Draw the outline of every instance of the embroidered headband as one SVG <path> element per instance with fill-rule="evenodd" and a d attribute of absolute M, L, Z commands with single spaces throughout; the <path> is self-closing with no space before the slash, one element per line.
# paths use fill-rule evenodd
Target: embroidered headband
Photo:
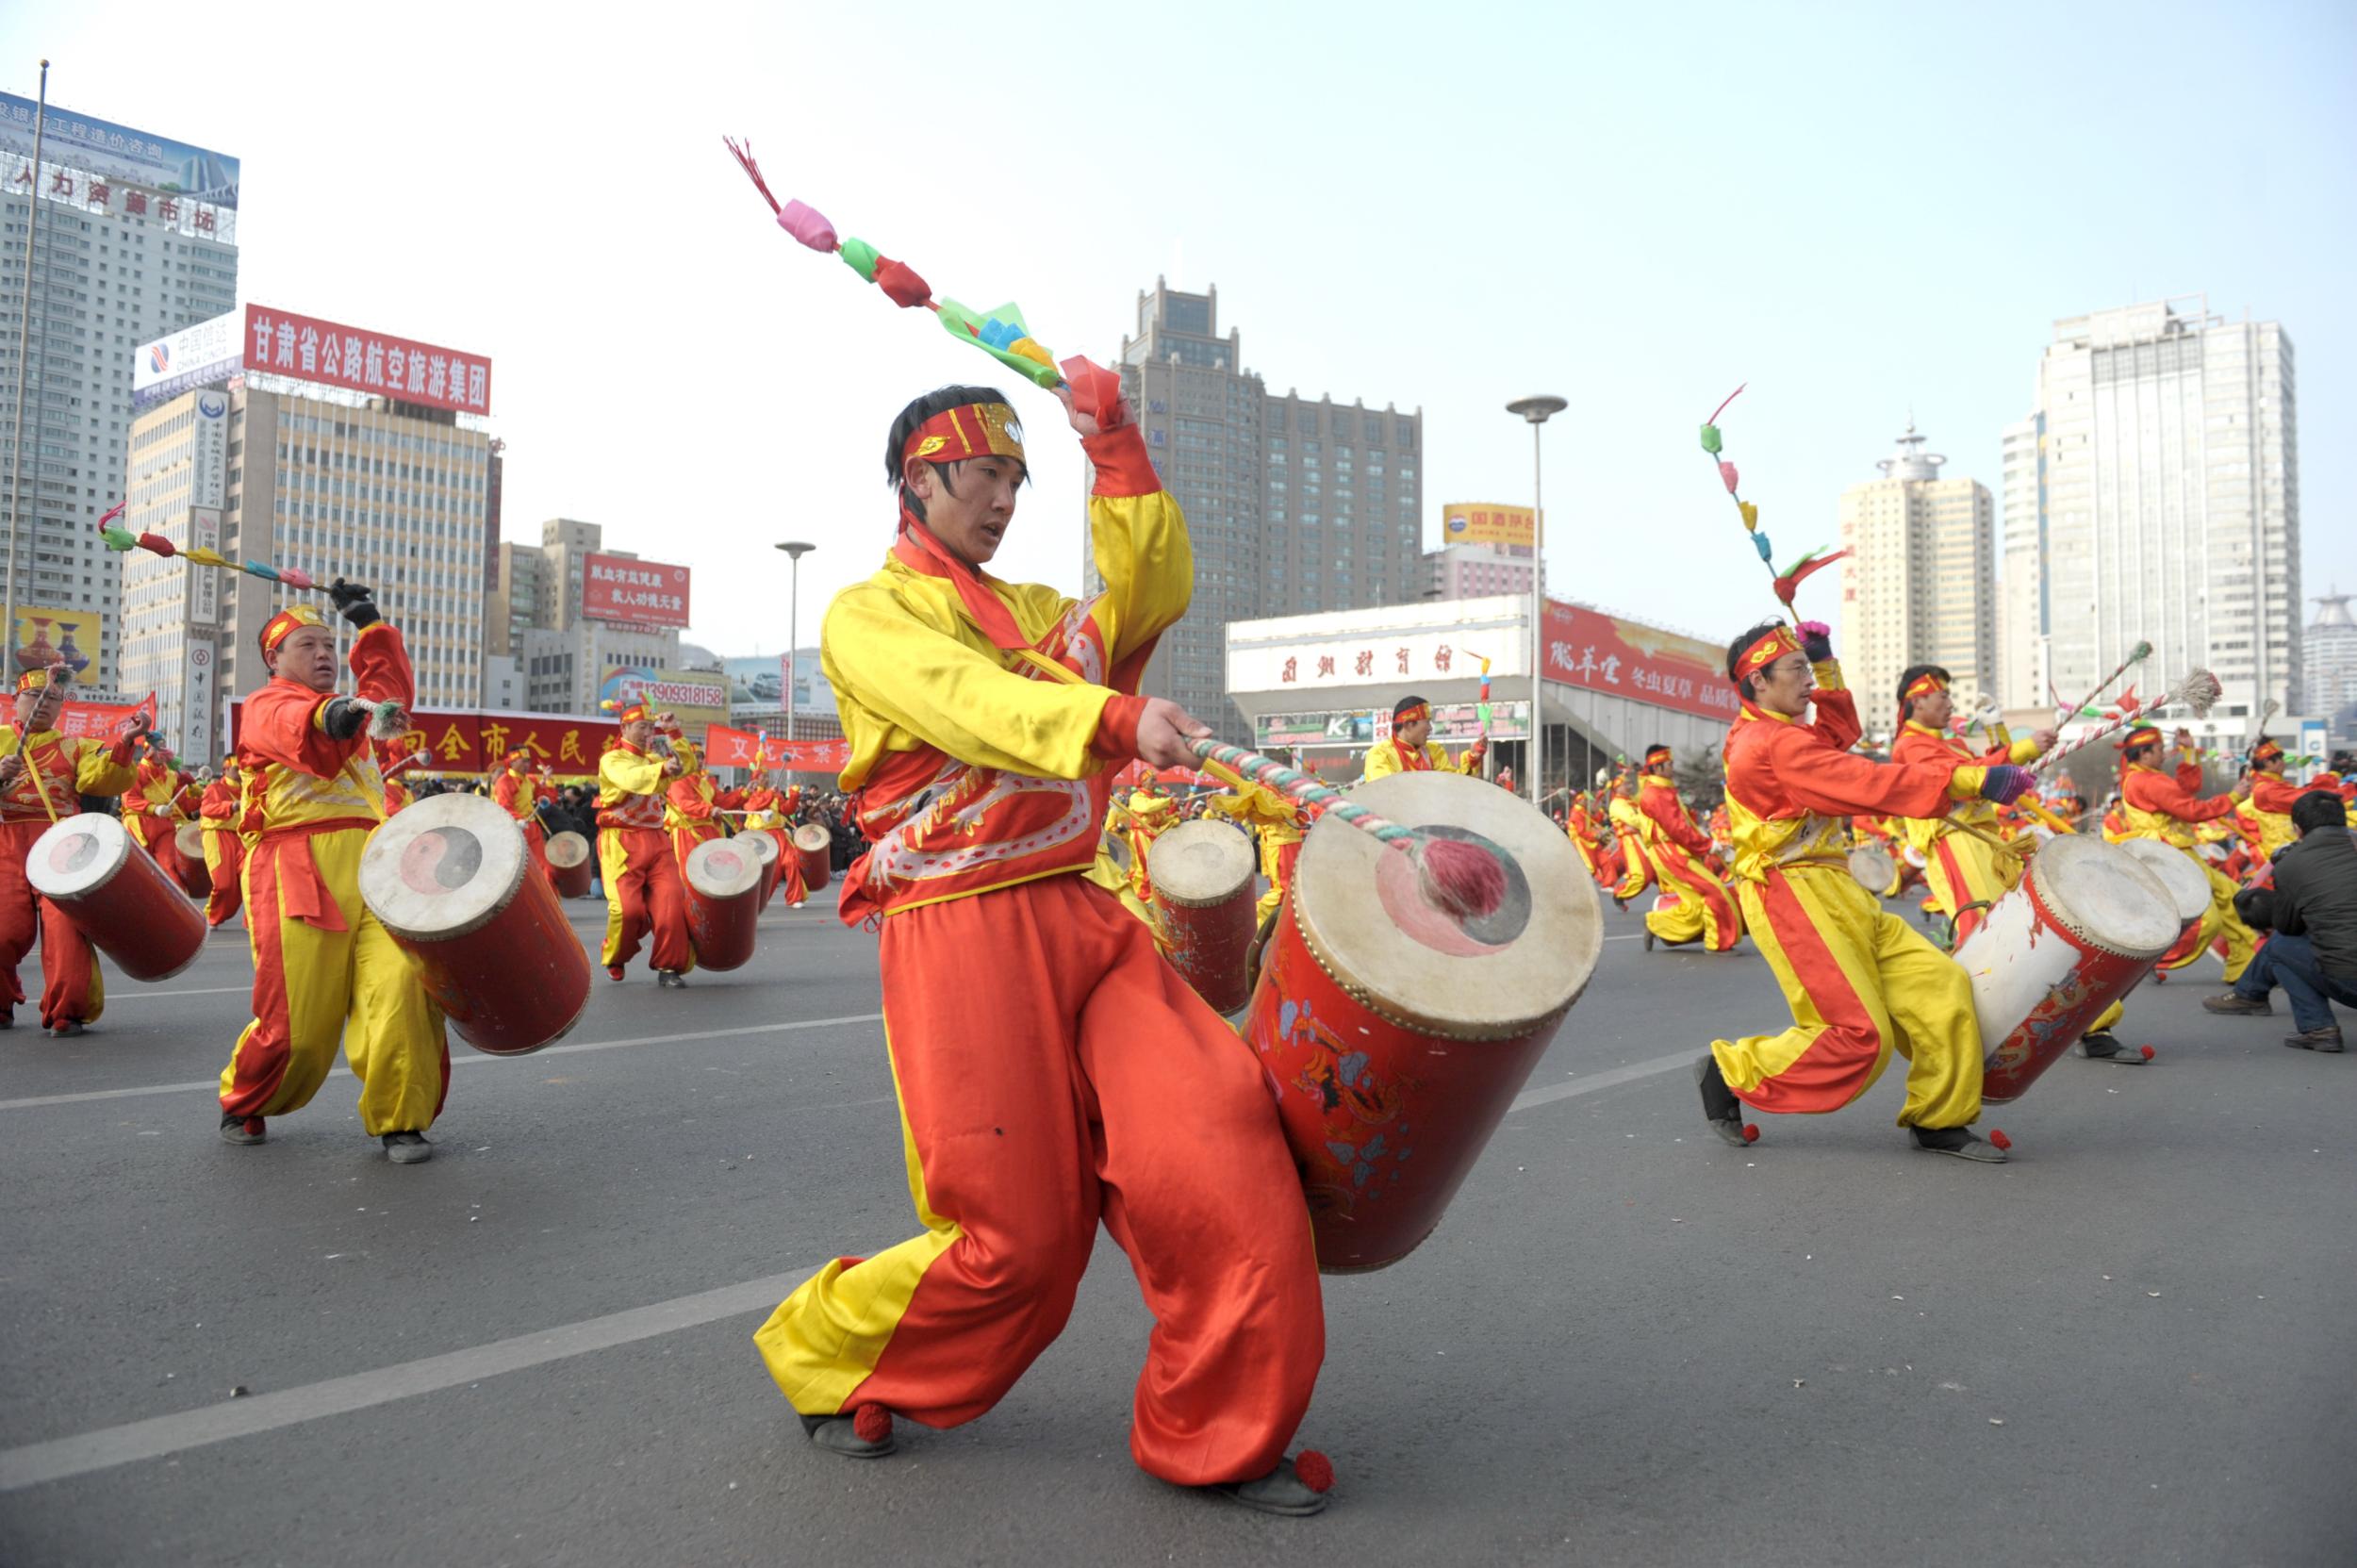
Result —
<path fill-rule="evenodd" d="M 610 699 L 601 701 L 602 708 L 614 716 L 617 722 L 626 725 L 650 719 L 651 715 L 644 697 L 625 702 Z"/>
<path fill-rule="evenodd" d="M 316 609 L 306 604 L 295 604 L 280 611 L 270 619 L 261 629 L 258 639 L 260 649 L 265 653 L 275 652 L 299 627 L 324 627 L 327 623 Z"/>
<path fill-rule="evenodd" d="M 2157 744 L 2163 739 L 2157 727 L 2140 724 L 2130 729 L 2119 744 L 2119 748 L 2124 751 L 2135 750 L 2147 745 Z"/>
<path fill-rule="evenodd" d="M 1931 671 L 1919 676 L 1904 688 L 1901 695 L 1901 700 L 1904 703 L 1919 697 L 1949 690 L 1949 682 Z"/>
<path fill-rule="evenodd" d="M 1649 767 L 1656 763 L 1669 762 L 1673 760 L 1672 749 L 1667 746 L 1656 746 L 1648 749 L 1644 755 L 1645 765 Z"/>
<path fill-rule="evenodd" d="M 1027 462 L 1018 418 L 1008 404 L 995 403 L 967 404 L 948 409 L 922 423 L 903 447 L 903 455 L 940 465 L 989 455 L 998 455 Z"/>
<path fill-rule="evenodd" d="M 1738 680 L 1755 674 L 1784 653 L 1800 651 L 1798 643 L 1788 626 L 1780 622 L 1748 647 L 1738 658 L 1736 672 Z"/>
<path fill-rule="evenodd" d="M 1406 725 L 1423 721 L 1431 718 L 1428 703 L 1419 700 L 1411 700 L 1396 704 L 1393 717 L 1393 722 L 1395 729 Z"/>
<path fill-rule="evenodd" d="M 73 679 L 71 667 L 60 664 L 52 665 L 27 669 L 19 677 L 15 688 L 17 693 L 38 692 L 49 688 L 53 684 L 60 686 L 70 685 Z"/>

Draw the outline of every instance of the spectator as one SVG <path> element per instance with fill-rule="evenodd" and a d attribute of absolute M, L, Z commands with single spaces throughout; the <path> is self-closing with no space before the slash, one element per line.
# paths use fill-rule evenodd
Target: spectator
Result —
<path fill-rule="evenodd" d="M 2269 987 L 2281 985 L 2288 999 L 2299 1032 L 2284 1039 L 2288 1047 L 2335 1054 L 2344 1050 L 2343 1034 L 2330 1003 L 2357 1007 L 2357 842 L 2347 830 L 2347 808 L 2335 794 L 2311 791 L 2295 802 L 2290 815 L 2299 838 L 2276 854 L 2271 898 L 2250 889 L 2238 896 L 2238 905 L 2270 923 L 2274 933 L 2232 992 L 2205 999 L 2205 1007 L 2217 1014 L 2270 1015 Z"/>

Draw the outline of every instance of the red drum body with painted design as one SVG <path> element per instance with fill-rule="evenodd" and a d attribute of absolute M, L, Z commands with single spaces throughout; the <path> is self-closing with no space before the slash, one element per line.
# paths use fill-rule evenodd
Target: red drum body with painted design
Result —
<path fill-rule="evenodd" d="M 591 990 L 589 960 L 566 917 L 551 878 L 540 874 L 516 819 L 484 797 L 449 793 L 417 801 L 381 824 L 370 838 L 358 873 L 362 900 L 397 943 L 417 961 L 424 985 L 455 1032 L 476 1049 L 497 1057 L 528 1054 L 560 1039 L 580 1021 Z"/>
<path fill-rule="evenodd" d="M 689 933 L 699 968 L 719 971 L 735 969 L 750 960 L 753 952 L 766 870 L 756 851 L 740 837 L 700 842 L 685 857 L 682 875 L 686 886 Z"/>
<path fill-rule="evenodd" d="M 2180 916 L 2168 888 L 2134 855 L 2091 836 L 2065 834 L 2047 841 L 2032 855 L 2019 883 L 1988 908 L 1984 922 L 1953 953 L 1970 981 L 1985 1055 L 1984 1101 L 2002 1104 L 2018 1098 L 2102 1014 L 2144 978 L 2179 937 Z"/>
<path fill-rule="evenodd" d="M 751 850 L 761 865 L 761 880 L 758 905 L 765 911 L 783 877 L 783 851 L 778 834 L 769 830 L 749 829 L 734 835 L 734 840 Z"/>
<path fill-rule="evenodd" d="M 563 899 L 585 898 L 593 887 L 597 872 L 594 852 L 587 838 L 577 833 L 567 831 L 552 834 L 547 840 L 545 849 L 550 879 L 558 896 Z"/>
<path fill-rule="evenodd" d="M 1170 963 L 1212 1009 L 1226 1015 L 1243 1008 L 1251 996 L 1246 976 L 1247 956 L 1255 936 L 1256 858 L 1253 841 L 1235 827 L 1216 820 L 1183 821 L 1159 835 L 1148 851 L 1149 880 L 1168 935 Z"/>
<path fill-rule="evenodd" d="M 1352 790 L 1352 799 L 1397 823 L 1490 848 L 1506 870 L 1507 895 L 1493 913 L 1462 920 L 1427 903 L 1412 858 L 1339 819 L 1322 819 L 1308 835 L 1266 948 L 1243 1035 L 1259 1057 L 1305 1184 L 1320 1268 L 1330 1273 L 1378 1269 L 1408 1256 L 1430 1232 L 1595 970 L 1603 941 L 1599 897 L 1565 834 L 1535 807 L 1482 781 L 1451 772 L 1399 773 Z"/>
<path fill-rule="evenodd" d="M 806 891 L 814 893 L 829 885 L 831 872 L 832 836 L 825 826 L 816 823 L 805 823 L 791 829 L 791 838 L 800 857 Z"/>
<path fill-rule="evenodd" d="M 104 814 L 82 814 L 59 819 L 41 834 L 27 853 L 25 874 L 34 890 L 63 908 L 89 941 L 129 978 L 143 982 L 160 981 L 184 971 L 203 950 L 206 927 L 204 913 L 152 856 L 140 849 L 117 817 Z"/>
<path fill-rule="evenodd" d="M 191 897 L 200 900 L 206 898 L 212 890 L 210 874 L 205 860 L 204 830 L 198 823 L 190 822 L 180 826 L 174 833 L 174 842 L 182 870 L 181 885 Z"/>

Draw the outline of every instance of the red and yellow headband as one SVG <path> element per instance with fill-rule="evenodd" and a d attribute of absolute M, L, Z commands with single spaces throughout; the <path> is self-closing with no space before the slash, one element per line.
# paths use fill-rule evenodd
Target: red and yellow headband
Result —
<path fill-rule="evenodd" d="M 652 714 L 643 697 L 624 702 L 614 700 L 604 700 L 601 704 L 602 708 L 613 715 L 617 722 L 626 725 L 650 719 Z"/>
<path fill-rule="evenodd" d="M 1789 626 L 1779 622 L 1742 652 L 1737 660 L 1736 674 L 1739 680 L 1757 673 L 1784 653 L 1801 651 Z"/>
<path fill-rule="evenodd" d="M 2280 757 L 2284 754 L 2283 747 L 2270 738 L 2262 738 L 2251 751 L 2251 760 L 2255 763 L 2261 763 Z"/>
<path fill-rule="evenodd" d="M 1396 709 L 1393 717 L 1393 722 L 1395 729 L 1430 718 L 1429 704 L 1419 702 Z"/>
<path fill-rule="evenodd" d="M 275 652 L 299 627 L 324 627 L 326 622 L 317 610 L 306 604 L 295 604 L 280 611 L 270 619 L 261 629 L 258 639 L 260 650 L 265 653 Z"/>
<path fill-rule="evenodd" d="M 72 678 L 70 667 L 54 664 L 47 666 L 27 669 L 21 674 L 14 688 L 17 693 L 38 692 L 47 689 L 54 684 L 59 685 L 70 685 Z M 55 673 L 64 669 L 64 674 Z"/>
<path fill-rule="evenodd" d="M 1644 754 L 1644 764 L 1649 767 L 1655 764 L 1673 761 L 1673 752 L 1671 748 L 1666 746 L 1656 746 L 1649 749 Z"/>
<path fill-rule="evenodd" d="M 995 403 L 967 404 L 945 410 L 916 428 L 904 446 L 902 455 L 940 465 L 995 454 L 1027 462 L 1019 421 L 1010 406 Z"/>
<path fill-rule="evenodd" d="M 2156 727 L 2149 725 L 2138 725 L 2130 729 L 2119 744 L 2122 751 L 2134 750 L 2150 744 L 2158 744 L 2162 738 L 2161 733 Z"/>
<path fill-rule="evenodd" d="M 1901 697 L 1903 702 L 1937 692 L 1943 692 L 1949 689 L 1949 682 L 1935 673 L 1927 672 L 1919 676 L 1903 690 Z"/>

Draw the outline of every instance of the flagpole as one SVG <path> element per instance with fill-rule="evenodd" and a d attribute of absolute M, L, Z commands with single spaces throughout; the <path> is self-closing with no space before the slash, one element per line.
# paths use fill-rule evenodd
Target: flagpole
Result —
<path fill-rule="evenodd" d="M 28 216 L 16 381 L 11 455 L 10 500 L 5 609 L 0 611 L 0 628 L 4 628 L 8 659 L 12 664 L 16 646 L 16 613 L 25 465 L 24 425 L 36 239 L 41 201 L 41 164 L 45 124 L 46 81 L 50 61 L 41 59 L 30 183 L 28 187 Z"/>

